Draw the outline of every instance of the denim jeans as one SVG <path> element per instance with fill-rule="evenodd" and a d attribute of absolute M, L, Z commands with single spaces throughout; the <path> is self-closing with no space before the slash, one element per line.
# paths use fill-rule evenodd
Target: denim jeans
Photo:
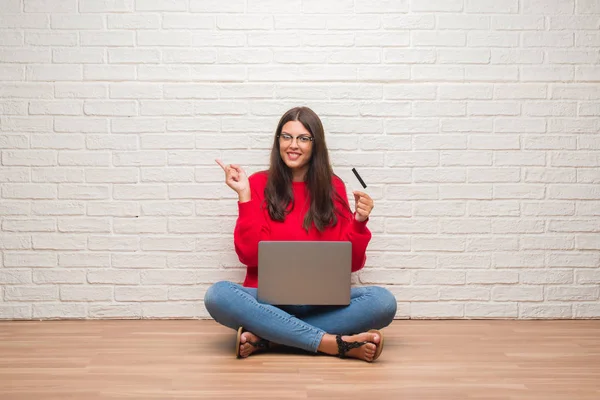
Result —
<path fill-rule="evenodd" d="M 387 289 L 375 286 L 351 288 L 351 303 L 347 306 L 275 306 L 257 302 L 257 289 L 245 287 L 228 281 L 221 281 L 211 286 L 206 293 L 204 300 L 205 307 L 216 322 L 236 330 L 241 326 L 260 337 L 272 342 L 316 353 L 324 333 L 347 335 L 358 333 L 372 329 L 380 329 L 390 324 L 395 316 L 397 306 L 395 297 Z"/>

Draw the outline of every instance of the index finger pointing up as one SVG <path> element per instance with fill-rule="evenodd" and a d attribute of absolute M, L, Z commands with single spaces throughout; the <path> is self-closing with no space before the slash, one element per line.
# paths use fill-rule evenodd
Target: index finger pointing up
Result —
<path fill-rule="evenodd" d="M 220 167 L 225 171 L 226 171 L 226 167 L 220 159 L 215 159 L 215 160 Z"/>

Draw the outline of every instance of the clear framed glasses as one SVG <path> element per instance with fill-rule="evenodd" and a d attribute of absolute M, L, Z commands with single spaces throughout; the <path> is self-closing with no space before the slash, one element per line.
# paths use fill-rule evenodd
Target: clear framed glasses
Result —
<path fill-rule="evenodd" d="M 307 145 L 314 141 L 314 138 L 311 136 L 305 135 L 301 135 L 296 137 L 297 142 L 302 145 Z M 294 136 L 287 134 L 280 134 L 276 136 L 280 139 L 281 142 L 285 143 L 289 143 L 293 142 Z"/>

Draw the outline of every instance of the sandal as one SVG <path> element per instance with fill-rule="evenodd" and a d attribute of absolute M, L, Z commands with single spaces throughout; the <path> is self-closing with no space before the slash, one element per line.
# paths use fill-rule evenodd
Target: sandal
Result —
<path fill-rule="evenodd" d="M 261 339 L 255 342 L 249 341 L 249 340 L 245 342 L 248 343 L 254 347 L 258 349 L 267 349 L 271 346 L 270 345 L 269 341 L 265 339 Z M 238 329 L 237 333 L 236 346 L 236 350 L 235 352 L 236 358 L 243 358 L 240 356 L 241 334 L 246 331 L 241 325 Z"/>
<path fill-rule="evenodd" d="M 341 359 L 347 358 L 346 353 L 350 350 L 360 347 L 368 343 L 374 343 L 369 341 L 357 342 L 359 341 L 350 342 L 346 342 L 342 340 L 342 335 L 336 335 L 336 340 L 338 347 L 338 357 L 343 358 Z M 378 334 L 380 338 L 379 344 L 376 344 L 376 351 L 374 355 L 373 360 L 367 362 L 372 362 L 378 359 L 383 349 L 383 334 L 378 330 L 372 329 L 367 332 Z"/>

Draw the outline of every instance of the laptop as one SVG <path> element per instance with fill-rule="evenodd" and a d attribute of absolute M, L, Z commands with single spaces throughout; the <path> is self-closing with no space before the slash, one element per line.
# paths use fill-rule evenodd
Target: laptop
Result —
<path fill-rule="evenodd" d="M 350 304 L 352 247 L 351 242 L 329 241 L 260 241 L 258 247 L 258 281 L 257 298 L 259 302 L 275 305 L 346 305 Z"/>

